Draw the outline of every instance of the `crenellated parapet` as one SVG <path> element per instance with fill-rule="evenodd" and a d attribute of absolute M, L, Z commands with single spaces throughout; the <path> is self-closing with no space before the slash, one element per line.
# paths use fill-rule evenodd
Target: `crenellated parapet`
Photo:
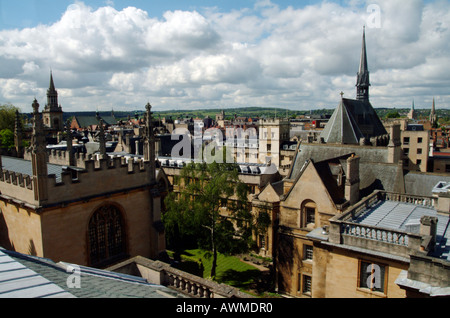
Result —
<path fill-rule="evenodd" d="M 23 188 L 28 188 L 26 189 L 32 190 L 33 188 L 32 178 L 31 176 L 13 171 L 6 170 L 2 170 L 0 176 L 0 181 L 9 184 Z"/>
<path fill-rule="evenodd" d="M 35 177 L 14 171 L 3 169 L 0 174 L 0 193 L 9 197 L 16 198 L 23 202 L 37 206 L 55 205 L 61 203 L 78 201 L 95 196 L 131 191 L 138 189 L 146 189 L 155 185 L 151 180 L 150 172 L 151 167 L 150 163 L 141 159 L 128 160 L 124 157 L 106 158 L 106 159 L 89 156 L 82 154 L 76 154 L 77 162 L 77 166 L 55 165 L 49 164 L 49 175 L 46 183 L 48 196 L 46 200 L 36 200 L 34 195 L 35 185 Z M 58 151 L 52 151 L 52 155 L 59 156 Z M 32 161 L 27 161 L 31 172 Z"/>

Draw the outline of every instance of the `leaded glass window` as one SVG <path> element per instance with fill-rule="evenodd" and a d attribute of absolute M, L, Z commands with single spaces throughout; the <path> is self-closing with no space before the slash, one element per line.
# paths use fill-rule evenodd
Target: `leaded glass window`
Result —
<path fill-rule="evenodd" d="M 125 257 L 126 253 L 125 235 L 124 230 L 122 216 L 120 211 L 116 206 L 110 205 L 105 205 L 96 210 L 89 222 L 89 246 L 90 266 L 102 266 L 113 262 Z"/>

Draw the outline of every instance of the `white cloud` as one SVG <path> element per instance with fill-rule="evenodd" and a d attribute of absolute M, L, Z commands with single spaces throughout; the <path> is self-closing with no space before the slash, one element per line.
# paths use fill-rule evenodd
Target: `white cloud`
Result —
<path fill-rule="evenodd" d="M 64 110 L 88 109 L 94 105 L 100 109 L 140 109 L 150 99 L 156 110 L 165 108 L 201 108 L 237 106 L 268 106 L 306 109 L 336 106 L 341 90 L 351 99 L 355 94 L 355 78 L 359 62 L 362 28 L 367 21 L 369 14 L 360 2 L 349 1 L 347 6 L 326 2 L 297 9 L 293 7 L 282 8 L 269 1 L 258 1 L 253 8 L 223 12 L 211 7 L 202 13 L 195 11 L 168 11 L 161 17 L 150 17 L 146 11 L 133 7 L 117 10 L 110 5 L 95 10 L 80 2 L 70 5 L 57 23 L 18 30 L 0 30 L 0 103 L 10 102 L 27 110 L 35 95 L 43 104 L 51 68 Z M 418 0 L 405 1 L 369 0 L 366 4 L 376 3 L 380 7 L 381 28 L 366 28 L 368 55 L 372 82 L 371 99 L 374 107 L 409 106 L 413 97 L 417 106 L 429 107 L 426 103 L 433 95 L 441 94 L 438 99 L 442 107 L 449 106 L 450 95 L 443 87 L 449 87 L 450 58 L 448 54 L 450 47 L 450 3 L 443 1 L 424 3 Z"/>

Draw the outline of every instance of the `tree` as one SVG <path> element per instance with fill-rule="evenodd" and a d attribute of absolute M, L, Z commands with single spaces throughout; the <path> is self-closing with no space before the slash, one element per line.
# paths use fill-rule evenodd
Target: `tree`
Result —
<path fill-rule="evenodd" d="M 389 111 L 391 112 L 387 113 L 386 118 L 399 118 L 401 117 L 398 111 Z"/>
<path fill-rule="evenodd" d="M 9 129 L 2 129 L 0 132 L 0 137 L 1 147 L 9 150 L 15 146 L 14 135 L 14 133 Z"/>
<path fill-rule="evenodd" d="M 209 249 L 212 253 L 213 260 L 212 262 L 211 277 L 215 279 L 217 263 L 217 251 L 235 250 L 237 246 L 246 249 L 250 246 L 251 238 L 251 228 L 254 224 L 248 201 L 248 186 L 239 180 L 238 168 L 235 164 L 213 162 L 209 164 L 203 163 L 190 163 L 182 169 L 180 176 L 176 181 L 182 190 L 178 193 L 171 192 L 165 200 L 166 210 L 162 217 L 168 239 L 172 244 L 194 237 L 200 247 Z M 227 217 L 220 213 L 226 208 Z"/>
<path fill-rule="evenodd" d="M 0 130 L 7 129 L 14 131 L 15 127 L 15 124 L 16 110 L 19 110 L 14 106 L 9 104 L 7 105 L 1 105 L 0 108 Z M 22 121 L 22 117 L 20 117 L 21 119 Z"/>

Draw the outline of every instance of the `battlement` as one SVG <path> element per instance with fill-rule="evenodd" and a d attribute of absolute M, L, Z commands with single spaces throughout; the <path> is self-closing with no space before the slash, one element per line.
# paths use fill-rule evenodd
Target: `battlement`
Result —
<path fill-rule="evenodd" d="M 72 201 L 90 197 L 94 195 L 120 192 L 147 186 L 151 184 L 150 163 L 140 159 L 128 160 L 123 157 L 118 157 L 105 159 L 78 154 L 77 159 L 79 165 L 75 166 L 60 165 L 48 163 L 48 177 L 44 181 L 47 197 L 45 204 L 56 204 L 62 202 Z M 4 168 L 0 174 L 0 188 L 1 194 L 38 206 L 43 203 L 35 200 L 34 189 L 36 180 L 32 175 L 32 165 L 31 161 L 8 157 L 3 157 Z M 58 150 L 53 154 L 58 155 Z"/>
<path fill-rule="evenodd" d="M 4 170 L 2 170 L 0 176 L 0 181 L 10 184 L 25 188 L 32 190 L 33 186 L 32 177 L 28 175 L 22 173 L 18 173 L 14 171 Z"/>

